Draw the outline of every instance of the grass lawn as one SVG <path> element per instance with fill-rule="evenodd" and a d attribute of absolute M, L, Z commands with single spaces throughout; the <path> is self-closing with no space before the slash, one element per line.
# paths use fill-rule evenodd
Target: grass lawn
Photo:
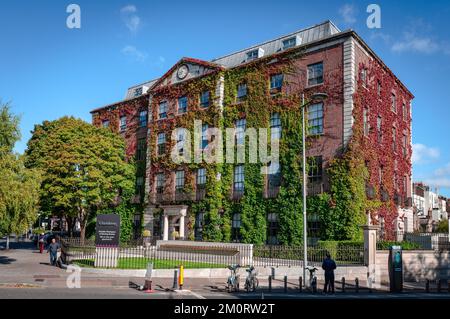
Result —
<path fill-rule="evenodd" d="M 228 266 L 226 265 L 201 262 L 182 261 L 174 260 L 152 259 L 141 257 L 124 257 L 118 259 L 118 265 L 117 269 L 146 269 L 149 262 L 153 262 L 153 269 L 170 269 L 177 268 L 181 265 L 183 265 L 185 269 L 214 268 L 225 268 Z M 75 264 L 82 267 L 94 267 L 94 259 L 81 259 L 79 260 L 75 260 L 74 263 Z"/>

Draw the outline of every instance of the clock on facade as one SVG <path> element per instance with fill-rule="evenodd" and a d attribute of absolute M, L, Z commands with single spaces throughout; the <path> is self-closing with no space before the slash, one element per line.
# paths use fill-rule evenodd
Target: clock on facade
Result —
<path fill-rule="evenodd" d="M 189 69 L 187 65 L 182 65 L 178 68 L 177 75 L 179 79 L 183 79 L 188 75 L 189 71 Z"/>

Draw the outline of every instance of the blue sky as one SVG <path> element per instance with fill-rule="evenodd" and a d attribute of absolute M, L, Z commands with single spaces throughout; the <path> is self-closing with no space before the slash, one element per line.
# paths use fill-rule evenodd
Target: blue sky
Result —
<path fill-rule="evenodd" d="M 128 87 L 160 76 L 183 56 L 193 57 L 208 60 L 257 43 L 330 19 L 342 30 L 350 28 L 355 29 L 416 96 L 413 107 L 414 176 L 416 180 L 424 180 L 439 187 L 443 194 L 450 196 L 450 135 L 449 131 L 450 105 L 450 39 L 447 20 L 450 16 L 450 3 L 446 1 L 284 1 L 180 1 L 58 0 L 22 1 L 2 0 L 0 4 L 0 99 L 12 102 L 14 112 L 21 114 L 22 141 L 16 145 L 17 152 L 23 152 L 34 124 L 71 114 L 89 121 L 91 109 L 123 99 Z M 66 8 L 71 2 L 81 6 L 81 29 L 67 29 L 66 24 Z M 377 3 L 381 9 L 381 29 L 368 29 L 366 7 L 371 3 Z"/>

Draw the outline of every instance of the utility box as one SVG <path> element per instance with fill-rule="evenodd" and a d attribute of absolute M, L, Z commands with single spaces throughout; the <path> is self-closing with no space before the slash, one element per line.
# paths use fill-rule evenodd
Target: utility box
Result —
<path fill-rule="evenodd" d="M 391 246 L 389 252 L 389 267 L 390 289 L 391 292 L 402 292 L 403 288 L 403 273 L 402 254 L 402 250 L 401 246 Z"/>

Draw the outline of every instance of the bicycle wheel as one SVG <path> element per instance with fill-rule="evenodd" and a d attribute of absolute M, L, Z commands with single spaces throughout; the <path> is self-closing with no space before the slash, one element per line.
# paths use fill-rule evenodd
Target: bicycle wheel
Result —
<path fill-rule="evenodd" d="M 253 285 L 253 291 L 257 291 L 256 290 L 259 286 L 259 280 L 256 278 L 254 278 Z"/>

